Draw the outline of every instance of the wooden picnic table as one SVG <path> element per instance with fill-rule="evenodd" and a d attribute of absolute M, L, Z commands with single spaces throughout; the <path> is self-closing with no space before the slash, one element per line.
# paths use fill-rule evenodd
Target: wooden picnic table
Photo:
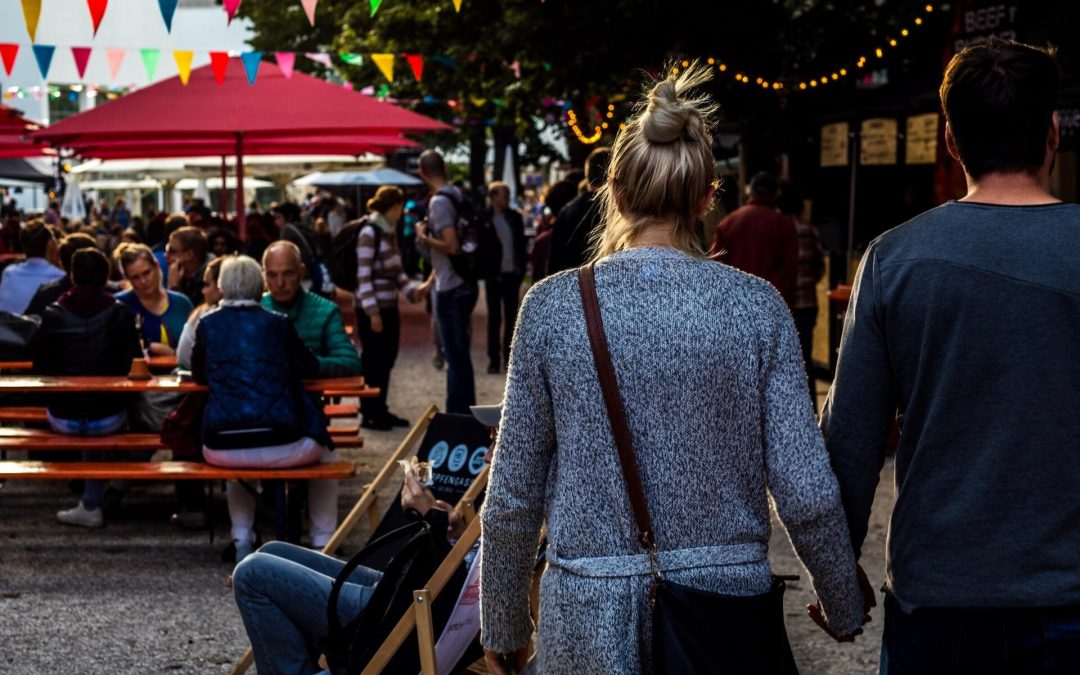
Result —
<path fill-rule="evenodd" d="M 185 393 L 207 391 L 209 387 L 172 375 L 154 376 L 145 380 L 134 380 L 121 376 L 53 376 L 31 375 L 0 375 L 0 393 L 68 393 L 87 392 L 110 393 L 175 392 Z M 341 396 L 355 396 L 361 398 L 376 397 L 380 390 L 365 385 L 362 377 L 353 377 L 324 378 L 305 381 L 305 387 L 308 391 L 319 392 L 330 390 Z"/>
<path fill-rule="evenodd" d="M 148 365 L 152 372 L 166 373 L 170 372 L 177 367 L 177 358 L 173 355 L 168 356 L 152 356 L 147 359 Z M 26 373 L 31 371 L 33 367 L 32 361 L 0 361 L 0 372 L 19 373 Z"/>

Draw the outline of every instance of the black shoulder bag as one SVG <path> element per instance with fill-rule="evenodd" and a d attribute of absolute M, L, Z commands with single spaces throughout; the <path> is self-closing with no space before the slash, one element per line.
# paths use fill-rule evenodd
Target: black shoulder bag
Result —
<path fill-rule="evenodd" d="M 670 582 L 661 573 L 647 502 L 633 450 L 632 442 L 602 321 L 592 264 L 579 269 L 579 284 L 590 343 L 601 388 L 638 532 L 639 541 L 651 559 L 654 576 L 651 590 L 652 608 L 652 661 L 656 673 L 762 673 L 772 675 L 798 675 L 786 633 L 783 609 L 784 580 L 774 577 L 772 588 L 767 593 L 751 596 L 722 595 Z"/>

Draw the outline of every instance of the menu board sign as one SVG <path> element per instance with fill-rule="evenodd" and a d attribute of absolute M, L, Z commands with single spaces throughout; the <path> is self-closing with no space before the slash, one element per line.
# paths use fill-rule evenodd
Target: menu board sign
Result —
<path fill-rule="evenodd" d="M 939 116 L 937 112 L 909 117 L 907 121 L 905 152 L 905 164 L 932 164 L 936 163 Z"/>
<path fill-rule="evenodd" d="M 848 144 L 849 126 L 845 121 L 822 126 L 821 132 L 820 167 L 836 167 L 848 165 L 849 148 Z"/>
<path fill-rule="evenodd" d="M 887 118 L 875 118 L 863 120 L 861 128 L 860 165 L 892 165 L 896 163 L 898 145 L 897 140 L 898 120 Z"/>

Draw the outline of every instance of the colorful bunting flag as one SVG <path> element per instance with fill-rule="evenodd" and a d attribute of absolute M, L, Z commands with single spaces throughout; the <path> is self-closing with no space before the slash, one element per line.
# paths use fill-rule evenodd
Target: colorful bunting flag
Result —
<path fill-rule="evenodd" d="M 295 53 L 291 52 L 277 52 L 275 55 L 276 62 L 279 68 L 286 79 L 291 78 L 295 65 Z"/>
<path fill-rule="evenodd" d="M 515 73 L 515 79 L 521 79 L 521 66 L 519 61 L 516 60 L 507 66 Z"/>
<path fill-rule="evenodd" d="M 3 65 L 7 75 L 10 76 L 12 72 L 19 49 L 19 45 L 11 43 L 2 43 L 0 46 L 0 57 L 2 57 Z"/>
<path fill-rule="evenodd" d="M 326 53 L 317 53 L 311 52 L 304 55 L 309 59 L 323 65 L 331 69 L 333 66 L 330 54 Z"/>
<path fill-rule="evenodd" d="M 456 12 L 460 12 L 461 7 L 462 3 L 462 0 L 452 0 L 454 5 L 455 10 Z"/>
<path fill-rule="evenodd" d="M 392 82 L 393 78 L 394 60 L 395 58 L 393 54 L 381 53 L 383 54 L 370 54 L 371 58 L 378 69 L 388 81 Z"/>
<path fill-rule="evenodd" d="M 411 69 L 415 77 L 418 82 L 422 80 L 423 68 L 424 63 L 421 55 L 417 54 L 405 54 L 404 57 Z"/>
<path fill-rule="evenodd" d="M 315 11 L 318 0 L 301 0 L 302 5 L 309 21 L 310 25 L 314 26 L 315 18 Z"/>
<path fill-rule="evenodd" d="M 40 16 L 42 0 L 21 0 L 22 9 L 27 29 L 32 42 L 36 40 L 36 32 Z"/>
<path fill-rule="evenodd" d="M 80 80 L 84 77 L 85 72 L 92 49 L 89 47 L 70 47 Z"/>
<path fill-rule="evenodd" d="M 140 52 L 147 78 L 149 82 L 153 82 L 160 56 L 160 49 L 141 49 Z"/>
<path fill-rule="evenodd" d="M 174 50 L 173 55 L 182 85 L 187 86 L 189 79 L 193 60 L 194 52 L 189 50 Z"/>
<path fill-rule="evenodd" d="M 33 45 L 32 48 L 43 79 L 47 80 L 52 58 L 55 50 L 55 46 L 47 45 Z"/>
<path fill-rule="evenodd" d="M 119 69 L 123 61 L 126 51 L 125 49 L 117 48 L 108 48 L 106 51 L 106 55 L 111 81 L 115 81 L 117 77 Z"/>
<path fill-rule="evenodd" d="M 240 5 L 242 0 L 223 0 L 223 4 L 227 12 L 228 18 L 228 22 L 231 23 Z"/>
<path fill-rule="evenodd" d="M 454 70 L 457 70 L 456 60 L 452 56 L 446 55 L 437 55 L 433 57 L 435 61 L 445 66 Z"/>
<path fill-rule="evenodd" d="M 250 86 L 254 86 L 263 54 L 261 51 L 243 52 L 241 57 Z"/>
<path fill-rule="evenodd" d="M 95 37 L 102 20 L 108 4 L 108 0 L 87 0 L 87 2 L 93 25 L 93 32 Z"/>
<path fill-rule="evenodd" d="M 359 66 L 363 64 L 363 57 L 361 54 L 344 52 L 339 54 L 340 59 L 345 63 L 349 65 Z"/>
<path fill-rule="evenodd" d="M 480 107 L 484 106 L 487 101 L 487 98 L 470 97 L 471 101 L 475 107 Z"/>
<path fill-rule="evenodd" d="M 179 0 L 158 0 L 159 8 L 161 12 L 163 20 L 167 28 L 167 32 L 171 33 L 171 29 L 174 16 Z"/>
<path fill-rule="evenodd" d="M 225 77 L 229 61 L 229 57 L 227 52 L 218 51 L 214 51 L 209 53 L 212 69 L 216 80 L 219 86 L 223 84 Z"/>
<path fill-rule="evenodd" d="M 370 0 L 370 16 L 374 16 L 382 2 L 382 0 Z"/>

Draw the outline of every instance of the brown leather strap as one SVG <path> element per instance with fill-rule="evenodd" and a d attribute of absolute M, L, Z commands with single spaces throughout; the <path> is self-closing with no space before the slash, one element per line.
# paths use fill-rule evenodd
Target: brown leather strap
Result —
<path fill-rule="evenodd" d="M 634 454 L 631 435 L 626 419 L 604 329 L 596 288 L 593 264 L 579 268 L 579 284 L 587 329 L 595 365 L 632 509 L 639 532 L 639 542 L 648 550 L 655 550 L 655 542 L 645 494 Z"/>

